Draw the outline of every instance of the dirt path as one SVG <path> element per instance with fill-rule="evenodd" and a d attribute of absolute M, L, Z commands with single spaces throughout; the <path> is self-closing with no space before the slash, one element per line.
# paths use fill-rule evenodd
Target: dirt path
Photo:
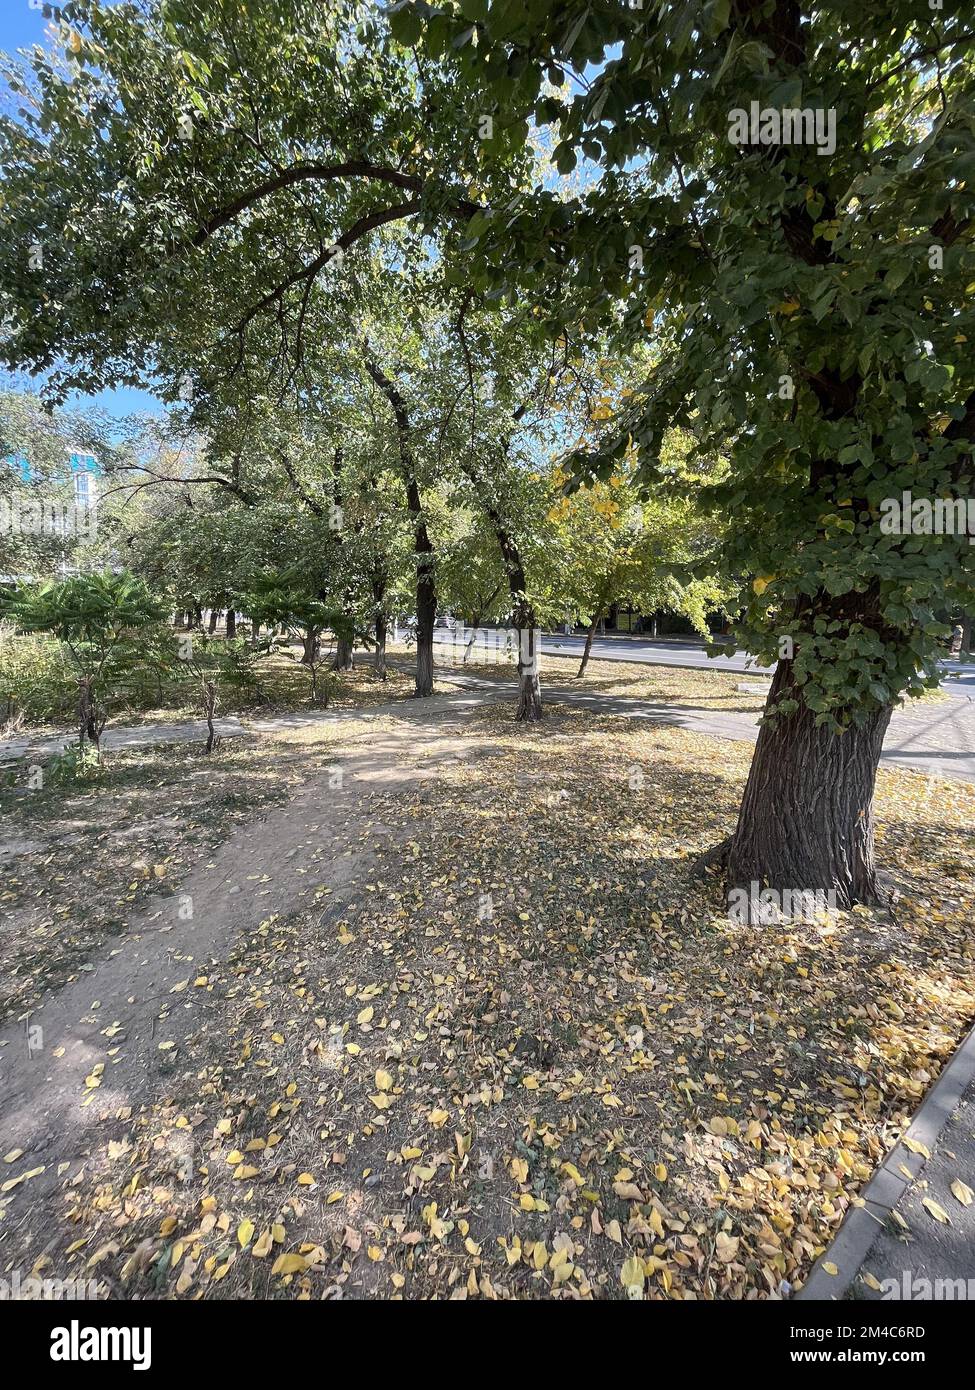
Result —
<path fill-rule="evenodd" d="M 443 763 L 471 754 L 471 742 L 456 739 L 458 710 L 455 698 L 395 707 L 396 723 L 380 732 L 354 734 L 324 772 L 316 772 L 289 803 L 241 828 L 177 886 L 174 896 L 133 920 L 127 935 L 117 938 L 89 963 L 93 968 L 46 1000 L 33 1014 L 0 1030 L 0 1155 L 22 1150 L 24 1156 L 0 1167 L 0 1182 L 44 1168 L 0 1199 L 9 1205 L 0 1230 L 0 1263 L 5 1263 L 16 1229 L 36 1206 L 82 1169 L 93 1126 L 106 1116 L 147 1101 L 163 1089 L 179 1044 L 204 1028 L 223 1000 L 211 997 L 208 973 L 226 957 L 238 934 L 307 904 L 316 887 L 328 888 L 327 910 L 339 913 L 368 873 L 375 848 L 389 834 L 383 826 L 366 820 L 361 803 L 372 787 L 399 787 L 435 775 Z M 417 748 L 417 725 L 421 720 L 430 763 L 420 769 L 402 767 L 403 758 Z M 370 719 L 393 710 L 373 710 Z"/>

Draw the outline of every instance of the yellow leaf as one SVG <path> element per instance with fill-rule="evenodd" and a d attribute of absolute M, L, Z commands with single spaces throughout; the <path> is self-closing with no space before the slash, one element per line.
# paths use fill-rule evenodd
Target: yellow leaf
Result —
<path fill-rule="evenodd" d="M 272 1234 L 270 1230 L 265 1230 L 258 1238 L 252 1248 L 251 1253 L 254 1258 L 264 1258 L 269 1254 L 272 1247 Z"/>
<path fill-rule="evenodd" d="M 950 1218 L 947 1212 L 936 1202 L 932 1198 L 926 1197 L 922 1199 L 922 1205 L 934 1219 L 944 1224 L 950 1224 Z"/>
<path fill-rule="evenodd" d="M 393 1078 L 391 1074 L 381 1069 L 376 1071 L 375 1078 L 375 1084 L 378 1091 L 383 1092 L 391 1090 L 393 1086 Z"/>
<path fill-rule="evenodd" d="M 284 1275 L 302 1272 L 308 1267 L 306 1257 L 297 1253 L 282 1254 L 277 1258 L 272 1267 L 272 1275 L 280 1274 Z"/>
<path fill-rule="evenodd" d="M 645 1281 L 645 1274 L 643 1262 L 637 1256 L 632 1256 L 623 1263 L 620 1275 L 621 1284 L 627 1288 L 643 1289 Z"/>
<path fill-rule="evenodd" d="M 718 1259 L 725 1263 L 731 1263 L 738 1255 L 739 1237 L 729 1236 L 725 1231 L 718 1231 L 716 1238 L 716 1252 Z"/>
<path fill-rule="evenodd" d="M 922 1143 L 910 1138 L 904 1138 L 902 1142 L 908 1150 L 927 1159 L 931 1157 L 929 1149 Z"/>
<path fill-rule="evenodd" d="M 245 1219 L 239 1225 L 237 1231 L 237 1236 L 240 1246 L 245 1249 L 249 1245 L 254 1233 L 255 1227 L 253 1222 L 249 1219 Z"/>
<path fill-rule="evenodd" d="M 971 1205 L 972 1201 L 975 1196 L 971 1187 L 959 1179 L 954 1179 L 951 1184 L 951 1190 L 953 1194 L 960 1203 L 965 1206 Z"/>

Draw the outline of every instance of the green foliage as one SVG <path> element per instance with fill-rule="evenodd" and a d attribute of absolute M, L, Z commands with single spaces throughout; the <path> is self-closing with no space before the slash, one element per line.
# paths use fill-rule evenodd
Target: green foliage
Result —
<path fill-rule="evenodd" d="M 63 645 L 44 634 L 16 635 L 12 624 L 0 624 L 0 720 L 15 723 L 22 719 L 28 724 L 66 719 L 73 709 L 75 699 L 73 669 Z"/>
<path fill-rule="evenodd" d="M 66 647 L 80 672 L 100 672 L 107 658 L 123 644 L 134 644 L 140 631 L 160 621 L 166 612 L 164 607 L 142 580 L 124 572 L 119 574 L 107 570 L 99 574 L 71 576 L 61 580 L 21 586 L 0 605 L 0 614 L 15 623 L 18 631 L 26 633 L 47 632 L 58 638 Z"/>
<path fill-rule="evenodd" d="M 45 775 L 49 782 L 66 784 L 95 781 L 103 775 L 104 767 L 95 748 L 90 743 L 83 743 L 79 745 L 70 745 L 51 758 L 46 766 Z"/>
<path fill-rule="evenodd" d="M 566 598 L 527 479 L 550 445 L 571 444 L 575 479 L 605 485 L 624 462 L 659 511 L 656 543 L 631 551 L 625 589 L 652 599 L 656 579 L 698 616 L 732 585 L 740 642 L 767 660 L 792 638 L 795 684 L 809 708 L 838 729 L 865 718 L 934 674 L 945 611 L 975 603 L 975 552 L 965 537 L 885 535 L 878 523 L 879 503 L 907 487 L 930 498 L 970 493 L 975 426 L 975 250 L 975 58 L 960 13 L 919 11 L 913 0 L 846 0 L 825 9 L 781 0 L 594 5 L 588 0 L 397 2 L 386 16 L 355 2 L 202 0 L 73 6 L 66 37 L 79 72 L 66 82 L 63 55 L 36 52 L 11 83 L 22 109 L 0 120 L 0 309 L 11 318 L 0 352 L 10 365 L 51 372 L 55 393 L 143 379 L 150 368 L 174 401 L 188 373 L 195 387 L 187 421 L 207 437 L 193 466 L 175 463 L 178 503 L 134 550 L 139 570 L 183 599 L 224 605 L 293 561 L 266 519 L 302 516 L 300 554 L 317 578 L 299 598 L 361 619 L 386 610 L 420 546 L 422 512 L 479 508 L 495 537 L 470 532 L 489 568 L 499 558 L 513 608 L 557 615 Z M 553 395 L 590 355 L 636 363 L 641 373 L 580 441 L 551 417 Z M 836 145 L 733 143 L 729 116 L 758 105 L 834 114 Z M 661 543 L 668 509 L 682 490 L 707 540 L 681 550 Z M 678 477 L 666 455 L 675 427 L 692 441 L 688 472 Z M 370 352 L 399 392 L 400 419 L 363 365 Z M 404 475 L 412 475 L 411 554 L 404 554 Z M 323 519 L 338 494 L 346 522 L 329 540 Z M 293 621 L 314 629 L 323 614 L 287 605 Z M 47 249 L 42 271 L 28 267 L 40 226 Z M 462 590 L 453 556 L 443 575 L 448 589 Z M 191 483 L 203 517 L 186 519 Z"/>
<path fill-rule="evenodd" d="M 691 431 L 702 456 L 728 447 L 729 475 L 701 483 L 701 504 L 724 524 L 715 569 L 737 579 L 742 597 L 739 640 L 760 657 L 774 659 L 783 635 L 796 642 L 794 675 L 809 708 L 838 728 L 863 719 L 932 673 L 942 632 L 938 612 L 975 600 L 975 554 L 964 536 L 889 536 L 879 530 L 878 504 L 906 488 L 929 498 L 971 494 L 975 429 L 975 250 L 975 57 L 966 19 L 957 11 L 920 12 L 909 0 L 816 7 L 784 3 L 609 6 L 539 0 L 529 5 L 493 4 L 471 21 L 453 5 L 407 7 L 429 54 L 447 49 L 469 102 L 516 129 L 533 119 L 549 133 L 558 170 L 588 169 L 587 187 L 569 198 L 542 186 L 477 211 L 452 262 L 454 278 L 501 299 L 521 297 L 538 306 L 556 343 L 565 333 L 612 334 L 618 352 L 655 340 L 659 350 L 639 389 L 607 419 L 601 438 L 574 458 L 579 475 L 606 479 L 631 450 L 648 485 L 662 477 L 661 444 L 674 424 Z M 805 108 L 835 117 L 836 143 L 735 144 L 729 116 L 756 103 L 759 109 Z M 585 69 L 591 79 L 577 85 L 564 79 Z"/>
<path fill-rule="evenodd" d="M 308 590 L 306 574 L 296 565 L 284 570 L 263 575 L 244 599 L 248 611 L 260 622 L 276 626 L 283 626 L 296 634 L 306 633 L 319 635 L 328 629 L 338 637 L 351 641 L 355 634 L 355 626 L 351 619 L 339 609 L 323 602 Z"/>
<path fill-rule="evenodd" d="M 165 611 L 142 581 L 129 574 L 106 571 L 100 574 L 71 577 L 38 585 L 23 585 L 0 603 L 0 616 L 12 621 L 21 634 L 51 633 L 68 655 L 74 670 L 79 702 L 77 708 L 82 752 L 87 738 L 97 747 L 106 717 L 102 697 L 103 690 L 117 694 L 125 675 L 143 666 L 143 654 L 138 641 L 146 630 L 159 623 Z"/>

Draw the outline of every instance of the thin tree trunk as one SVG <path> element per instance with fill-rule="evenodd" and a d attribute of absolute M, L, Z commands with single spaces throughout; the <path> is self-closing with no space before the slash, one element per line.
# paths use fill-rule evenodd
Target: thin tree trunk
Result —
<path fill-rule="evenodd" d="M 434 570 L 434 549 L 426 527 L 410 438 L 409 418 L 405 401 L 395 384 L 384 372 L 369 352 L 368 343 L 363 342 L 365 364 L 369 375 L 389 401 L 396 423 L 402 477 L 413 522 L 416 560 L 416 591 L 417 643 L 415 697 L 425 697 L 433 694 L 433 643 L 437 604 Z"/>
<path fill-rule="evenodd" d="M 815 715 L 804 706 L 792 678 L 792 662 L 779 661 L 766 704 L 767 715 L 782 697 L 799 698 L 799 710 L 762 724 L 741 805 L 737 828 L 726 851 L 728 887 L 746 889 L 754 882 L 780 891 L 834 892 L 836 908 L 884 901 L 875 863 L 873 801 L 877 768 L 891 712 L 889 705 L 870 715 L 863 727 L 852 726 L 839 735 L 815 723 Z"/>
<path fill-rule="evenodd" d="M 591 649 L 597 624 L 599 620 L 601 612 L 601 607 L 598 607 L 593 614 L 587 634 L 583 655 L 577 677 L 581 679 L 585 674 L 590 657 Z"/>
<path fill-rule="evenodd" d="M 375 623 L 376 637 L 376 653 L 375 668 L 377 677 L 384 682 L 388 677 L 386 653 L 387 627 L 387 620 L 385 612 L 379 611 L 376 615 Z"/>
<path fill-rule="evenodd" d="M 462 660 L 463 665 L 467 664 L 472 649 L 476 641 L 481 615 L 481 611 L 475 611 L 471 617 L 471 635 L 466 644 Z"/>
<path fill-rule="evenodd" d="M 302 637 L 303 654 L 300 662 L 312 669 L 319 655 L 319 633 L 314 627 L 306 628 L 306 630 Z"/>
<path fill-rule="evenodd" d="M 543 716 L 539 671 L 540 657 L 540 635 L 536 629 L 535 613 L 530 604 L 524 601 L 516 615 L 519 642 L 518 661 L 518 676 L 519 684 L 516 717 L 517 721 L 534 722 L 541 720 Z"/>
<path fill-rule="evenodd" d="M 208 631 L 208 635 L 213 636 L 216 630 L 219 614 L 219 610 L 215 608 L 211 608 L 210 614 L 207 631 Z"/>
<path fill-rule="evenodd" d="M 428 565 L 423 563 L 426 557 L 420 554 L 418 540 L 417 577 L 416 593 L 417 625 L 416 635 L 417 649 L 415 694 L 418 698 L 433 695 L 433 663 L 435 622 L 437 610 L 437 596 L 432 574 Z"/>
<path fill-rule="evenodd" d="M 386 646 L 387 634 L 387 615 L 384 607 L 389 577 L 381 564 L 370 573 L 370 581 L 374 606 L 376 642 L 375 672 L 378 678 L 384 682 L 387 678 Z"/>
<path fill-rule="evenodd" d="M 92 676 L 80 677 L 78 682 L 79 692 L 78 714 L 79 726 L 79 748 L 83 753 L 86 740 L 91 742 L 95 749 L 96 755 L 100 760 L 100 739 L 105 721 L 104 717 L 100 718 Z"/>
<path fill-rule="evenodd" d="M 211 754 L 215 743 L 214 714 L 216 698 L 216 689 L 213 680 L 204 680 L 202 687 L 204 712 L 208 730 L 208 736 L 204 751 L 207 755 Z"/>
<path fill-rule="evenodd" d="M 230 607 L 227 612 L 226 623 L 226 634 L 227 638 L 236 638 L 236 612 L 234 608 Z"/>

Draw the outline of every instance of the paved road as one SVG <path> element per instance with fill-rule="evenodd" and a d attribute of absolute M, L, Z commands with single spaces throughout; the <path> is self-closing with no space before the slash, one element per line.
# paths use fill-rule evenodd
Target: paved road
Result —
<path fill-rule="evenodd" d="M 770 674 L 771 669 L 758 664 L 754 658 L 742 653 L 712 658 L 707 656 L 703 643 L 672 639 L 654 639 L 638 636 L 609 635 L 593 639 L 592 659 L 612 660 L 729 671 L 753 674 Z M 578 655 L 581 660 L 586 637 L 580 634 L 545 633 L 542 638 L 542 653 L 554 655 Z M 975 659 L 970 663 L 947 661 L 943 663 L 946 677 L 946 688 L 952 692 L 968 688 L 975 696 Z M 449 645 L 456 639 L 448 629 L 436 629 L 435 640 L 438 644 Z M 496 630 L 479 628 L 477 641 L 493 642 L 498 635 Z M 466 629 L 467 640 L 473 630 Z"/>

